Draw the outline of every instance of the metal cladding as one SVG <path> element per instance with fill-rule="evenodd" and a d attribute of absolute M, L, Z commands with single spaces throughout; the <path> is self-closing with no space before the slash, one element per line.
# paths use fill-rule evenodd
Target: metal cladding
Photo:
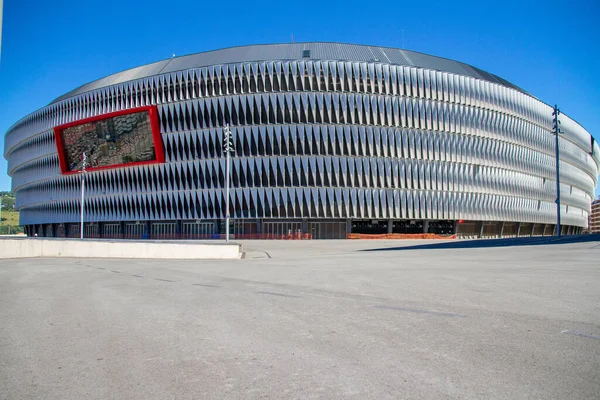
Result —
<path fill-rule="evenodd" d="M 501 78 L 462 63 L 398 49 L 326 43 L 305 43 L 238 47 L 171 59 L 122 72 L 80 87 L 17 122 L 5 135 L 5 154 L 23 225 L 77 222 L 79 217 L 79 175 L 61 175 L 53 132 L 55 126 L 102 114 L 157 104 L 166 163 L 87 172 L 86 221 L 193 220 L 225 218 L 223 128 L 228 123 L 233 134 L 231 218 L 394 219 L 501 221 L 553 224 L 556 220 L 554 139 L 551 132 L 552 108 Z M 563 224 L 585 228 L 600 167 L 600 148 L 581 125 L 561 114 L 561 199 Z"/>

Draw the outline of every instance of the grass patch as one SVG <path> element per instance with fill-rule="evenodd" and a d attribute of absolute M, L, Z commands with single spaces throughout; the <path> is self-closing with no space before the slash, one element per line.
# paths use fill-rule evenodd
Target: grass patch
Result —
<path fill-rule="evenodd" d="M 2 222 L 0 226 L 0 234 L 7 234 L 10 225 L 10 233 L 18 233 L 23 232 L 23 228 L 19 226 L 19 211 L 12 211 L 2 210 Z"/>

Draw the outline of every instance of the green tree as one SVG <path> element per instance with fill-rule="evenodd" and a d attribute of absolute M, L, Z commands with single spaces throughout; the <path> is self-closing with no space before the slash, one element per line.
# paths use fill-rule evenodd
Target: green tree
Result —
<path fill-rule="evenodd" d="M 1 205 L 2 203 L 3 210 L 14 210 L 15 201 L 14 197 L 4 196 L 0 197 L 0 198 Z"/>

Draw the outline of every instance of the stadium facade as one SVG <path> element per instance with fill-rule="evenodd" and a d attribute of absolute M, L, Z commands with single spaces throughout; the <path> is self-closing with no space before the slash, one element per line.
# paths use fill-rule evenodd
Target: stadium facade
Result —
<path fill-rule="evenodd" d="M 96 237 L 205 238 L 224 232 L 225 204 L 225 157 L 223 152 L 224 126 L 231 126 L 233 145 L 230 200 L 231 229 L 237 236 L 343 238 L 349 233 L 457 233 L 462 237 L 544 235 L 556 233 L 555 151 L 551 107 L 504 79 L 463 63 L 401 49 L 334 43 L 295 43 L 236 47 L 168 59 L 115 74 L 81 86 L 15 123 L 5 135 L 5 156 L 22 222 L 30 236 L 79 236 L 82 153 L 86 153 L 85 235 Z M 589 133 L 575 121 L 562 113 L 560 147 L 561 214 L 564 234 L 578 233 L 586 227 L 600 166 L 600 148 Z"/>

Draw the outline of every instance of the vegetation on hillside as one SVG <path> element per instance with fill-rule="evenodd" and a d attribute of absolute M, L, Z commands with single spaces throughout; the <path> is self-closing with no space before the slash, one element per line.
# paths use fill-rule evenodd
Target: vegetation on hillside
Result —
<path fill-rule="evenodd" d="M 10 192 L 2 191 L 0 194 L 0 203 L 2 208 L 1 213 L 0 234 L 8 234 L 21 233 L 25 230 L 19 225 L 19 212 L 14 208 L 15 200 L 14 195 Z"/>

